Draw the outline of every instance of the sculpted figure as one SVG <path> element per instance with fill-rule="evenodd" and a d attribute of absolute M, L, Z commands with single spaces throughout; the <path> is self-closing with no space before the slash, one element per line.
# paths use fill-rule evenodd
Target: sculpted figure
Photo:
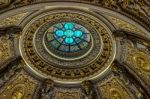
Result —
<path fill-rule="evenodd" d="M 143 70 L 146 71 L 150 71 L 150 65 L 148 61 L 147 62 L 147 58 L 146 60 L 143 55 L 136 55 L 134 58 L 134 60 L 138 67 L 139 67 Z M 142 56 L 143 56 L 143 57 L 142 58 Z"/>
<path fill-rule="evenodd" d="M 111 99 L 122 99 L 121 96 L 121 95 L 118 91 L 114 89 L 110 89 L 110 93 Z"/>
<path fill-rule="evenodd" d="M 22 88 L 18 88 L 20 89 L 15 90 L 12 95 L 12 99 L 23 99 L 23 92 Z"/>

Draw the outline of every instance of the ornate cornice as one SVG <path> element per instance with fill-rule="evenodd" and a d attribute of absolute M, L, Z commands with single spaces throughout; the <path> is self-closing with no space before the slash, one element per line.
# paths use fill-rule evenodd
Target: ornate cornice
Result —
<path fill-rule="evenodd" d="M 64 0 L 64 2 L 69 2 L 82 3 L 86 3 L 92 5 L 94 5 L 102 7 L 118 12 L 127 16 L 141 24 L 148 30 L 150 31 L 150 2 L 147 0 L 118 0 L 120 1 L 116 0 Z M 4 8 L 3 6 L 3 10 L 0 11 L 4 12 L 2 11 L 6 11 L 6 9 L 10 9 L 9 10 L 13 8 L 13 9 L 16 8 L 24 6 L 36 4 L 41 3 L 49 3 L 54 1 L 52 0 L 53 1 L 41 0 L 14 0 L 10 7 Z M 59 1 L 62 2 L 62 1 L 63 0 Z"/>

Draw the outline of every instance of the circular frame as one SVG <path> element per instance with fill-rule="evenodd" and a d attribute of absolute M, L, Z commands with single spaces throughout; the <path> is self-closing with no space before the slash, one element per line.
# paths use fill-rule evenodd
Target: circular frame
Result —
<path fill-rule="evenodd" d="M 41 60 L 36 55 L 31 59 L 31 55 L 30 57 L 25 56 L 28 54 L 25 55 L 24 52 L 30 52 L 28 53 L 32 54 L 34 53 L 33 46 L 31 46 L 32 48 L 27 51 L 25 51 L 25 48 L 30 46 L 23 45 L 27 43 L 32 44 L 32 42 L 30 42 L 22 43 L 26 40 L 23 39 L 32 39 L 31 36 L 28 38 L 24 37 L 29 26 L 25 27 L 23 35 L 20 40 L 21 41 L 20 44 L 21 53 L 29 68 L 31 69 L 37 74 L 42 77 L 47 78 L 53 79 L 55 81 L 64 83 L 73 82 L 78 82 L 82 81 L 86 79 L 94 79 L 101 75 L 102 74 L 107 70 L 114 59 L 116 53 L 115 52 L 116 47 L 111 32 L 108 28 L 104 23 L 94 16 L 91 15 L 84 12 L 82 12 L 82 16 L 78 17 L 80 18 L 87 21 L 93 25 L 99 33 L 101 32 L 102 40 L 104 44 L 103 43 L 103 48 L 101 53 L 97 58 L 95 61 L 93 61 L 84 67 L 80 68 L 81 69 L 75 68 L 77 69 L 73 69 L 72 68 L 70 72 L 69 69 L 50 67 L 48 65 L 45 61 L 42 62 L 37 65 L 35 62 Z M 55 17 L 62 16 L 66 16 L 66 13 L 64 13 L 64 10 L 55 10 L 52 12 L 46 14 L 52 14 L 56 11 L 57 13 Z M 78 12 L 78 10 L 70 10 L 70 11 L 66 11 L 67 13 L 71 11 L 73 13 L 77 15 L 74 16 L 78 16 L 79 14 L 75 12 Z M 63 15 L 58 14 L 62 11 L 63 13 Z M 88 14 L 88 17 L 85 17 L 85 15 L 87 16 Z M 32 32 L 31 30 L 28 31 Z M 70 14 L 69 14 L 69 15 L 73 16 Z M 79 12 L 81 12 L 80 10 Z M 33 27 L 35 27 L 34 25 Z M 35 58 L 36 56 L 36 60 Z M 47 64 L 47 67 L 46 65 Z M 72 74 L 73 73 L 75 74 Z"/>

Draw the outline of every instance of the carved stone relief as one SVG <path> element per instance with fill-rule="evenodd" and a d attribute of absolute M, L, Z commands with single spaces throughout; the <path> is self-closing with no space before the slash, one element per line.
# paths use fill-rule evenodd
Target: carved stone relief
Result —
<path fill-rule="evenodd" d="M 125 85 L 122 83 L 122 81 L 117 78 L 113 77 L 109 78 L 109 79 L 104 81 L 98 85 L 98 90 L 100 93 L 101 94 L 102 94 L 103 99 L 132 99 L 132 98 L 129 93 L 128 91 L 130 90 L 126 89 Z"/>
<path fill-rule="evenodd" d="M 150 25 L 150 4 L 149 0 L 118 0 L 120 1 L 116 0 L 70 0 L 72 1 L 68 0 L 66 0 L 64 1 L 71 2 L 76 2 L 87 3 L 92 5 L 96 5 L 108 8 L 112 10 L 113 9 L 128 16 L 134 20 L 135 20 L 145 25 L 145 28 L 146 26 L 148 30 Z M 46 2 L 50 2 L 50 1 L 44 0 L 14 0 L 14 1 L 11 7 L 12 8 L 19 7 L 17 6 L 30 5 L 35 3 Z M 9 0 L 1 0 L 2 3 L 4 3 Z M 51 1 L 52 3 L 53 0 Z M 63 0 L 59 0 L 61 1 Z"/>
<path fill-rule="evenodd" d="M 62 89 L 58 88 L 60 89 L 55 89 L 55 91 L 54 98 L 52 99 L 81 99 L 81 91 L 78 89 L 64 89 L 66 88 Z"/>
<path fill-rule="evenodd" d="M 99 80 L 97 84 L 96 83 L 97 88 L 97 92 L 100 98 L 97 99 L 147 99 L 148 96 L 147 95 L 144 90 L 134 79 L 133 77 L 132 79 L 132 75 L 128 73 L 122 65 L 120 65 L 117 61 L 115 62 L 111 65 L 111 72 L 104 78 Z"/>
<path fill-rule="evenodd" d="M 125 0 L 120 3 L 122 4 L 124 8 L 131 9 L 133 9 L 130 11 L 136 14 L 137 14 L 141 13 L 142 15 L 140 16 L 146 16 L 149 20 L 150 14 L 150 5 L 149 7 L 150 3 L 147 1 L 149 0 Z"/>
<path fill-rule="evenodd" d="M 13 44 L 14 43 L 10 40 L 8 35 L 4 36 L 0 36 L 0 65 L 4 64 L 5 63 L 11 59 L 13 56 L 14 58 Z"/>
<path fill-rule="evenodd" d="M 148 28 L 150 26 L 149 22 L 150 24 L 150 2 L 147 0 L 78 0 L 81 2 L 91 3 L 92 4 L 101 6 L 106 7 L 112 10 L 113 9 L 120 12 L 121 13 L 125 14 L 134 20 L 135 20 L 141 23 L 146 25 L 146 23 Z"/>
<path fill-rule="evenodd" d="M 41 94 L 40 97 L 40 99 L 49 99 L 50 96 L 51 98 L 54 93 L 54 81 L 50 80 L 51 79 L 46 79 L 43 83 L 40 94 Z"/>
<path fill-rule="evenodd" d="M 5 18 L 0 21 L 0 27 L 1 27 L 5 26 L 6 28 L 6 26 L 15 25 L 26 15 L 28 14 L 26 13 L 21 13 L 19 14 L 18 14 Z"/>
<path fill-rule="evenodd" d="M 119 28 L 119 29 L 130 32 L 140 35 L 141 35 L 145 37 L 146 36 L 150 36 L 150 35 L 148 35 L 141 30 L 137 27 L 136 26 L 125 21 L 115 17 L 110 16 L 108 17 L 114 24 L 115 25 Z"/>
<path fill-rule="evenodd" d="M 0 40 L 0 63 L 4 62 L 5 60 L 9 59 L 10 56 L 9 51 L 9 40 L 5 37 L 1 37 Z"/>
<path fill-rule="evenodd" d="M 91 99 L 93 99 L 93 95 L 94 91 L 93 90 L 93 86 L 91 81 L 83 81 L 81 84 L 83 90 L 83 94 L 84 98 Z"/>
<path fill-rule="evenodd" d="M 0 80 L 0 87 L 2 87 L 6 82 L 7 84 L 7 80 L 8 82 L 13 76 L 14 78 L 14 75 L 18 73 L 20 71 L 21 67 L 22 66 L 20 62 L 20 58 L 17 58 L 17 59 L 8 64 L 7 65 L 7 69 L 5 69 L 1 70 L 0 75 L 1 75 Z M 8 70 L 8 68 L 9 68 L 9 69 Z"/>
<path fill-rule="evenodd" d="M 1 88 L 0 93 L 0 99 L 33 99 L 33 95 L 37 86 L 37 82 L 38 81 L 34 80 L 28 76 L 22 71 L 22 72 L 17 75 L 14 77 L 7 83 Z"/>
<path fill-rule="evenodd" d="M 135 72 L 136 77 L 140 78 L 143 82 L 144 80 L 144 83 L 148 85 L 150 89 L 150 63 L 149 59 L 150 61 L 149 53 L 139 50 L 136 48 L 128 44 L 127 43 L 126 50 L 126 51 L 123 56 L 124 58 L 124 60 L 123 60 L 126 65 L 127 63 L 127 65 L 129 68 L 130 69 L 134 72 Z"/>

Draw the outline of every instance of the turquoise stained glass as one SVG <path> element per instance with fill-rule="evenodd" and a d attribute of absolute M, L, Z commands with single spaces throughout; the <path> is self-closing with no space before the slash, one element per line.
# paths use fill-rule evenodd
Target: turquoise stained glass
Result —
<path fill-rule="evenodd" d="M 70 30 L 65 30 L 64 32 L 64 36 L 66 36 L 66 38 L 70 38 L 68 37 L 72 38 L 74 35 L 74 31 Z"/>
<path fill-rule="evenodd" d="M 58 30 L 55 32 L 57 36 L 61 36 L 60 37 L 64 35 L 64 32 L 62 30 Z"/>
<path fill-rule="evenodd" d="M 89 42 L 90 42 L 90 34 L 88 30 L 84 27 L 83 26 L 73 22 L 60 22 L 62 23 L 58 23 L 50 27 L 47 32 L 47 40 L 51 46 L 52 45 L 55 49 L 56 48 L 61 51 L 73 52 L 81 50 L 87 47 Z"/>

